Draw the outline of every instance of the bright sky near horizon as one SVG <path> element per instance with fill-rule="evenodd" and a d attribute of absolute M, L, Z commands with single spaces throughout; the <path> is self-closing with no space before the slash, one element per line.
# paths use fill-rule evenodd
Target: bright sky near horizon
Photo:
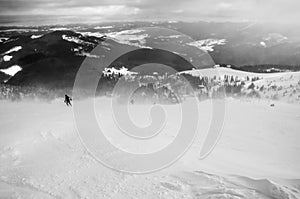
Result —
<path fill-rule="evenodd" d="M 97 22 L 113 21 L 158 20 L 181 20 L 185 21 L 194 20 L 229 21 L 247 21 L 264 22 L 297 23 L 300 16 L 299 7 L 300 9 L 300 0 L 205 0 L 114 0 L 36 0 L 0 0 L 0 25 L 12 25 L 10 24 L 28 25 L 55 24 Z"/>

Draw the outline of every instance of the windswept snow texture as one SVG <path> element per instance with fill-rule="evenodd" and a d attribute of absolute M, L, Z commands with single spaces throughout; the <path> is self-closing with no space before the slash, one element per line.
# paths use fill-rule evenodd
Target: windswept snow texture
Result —
<path fill-rule="evenodd" d="M 16 102 L 0 101 L 0 198 L 93 198 L 108 199 L 131 198 L 182 198 L 191 199 L 195 198 L 208 199 L 300 199 L 300 150 L 299 146 L 300 134 L 300 108 L 298 104 L 289 104 L 277 102 L 275 107 L 270 107 L 268 101 L 250 100 L 239 100 L 227 99 L 226 118 L 221 138 L 213 152 L 204 160 L 199 160 L 199 155 L 203 134 L 199 135 L 187 153 L 177 162 L 167 169 L 145 175 L 133 175 L 116 172 L 105 167 L 91 157 L 80 142 L 75 126 L 72 109 L 63 103 L 63 98 L 50 103 L 38 102 Z M 169 112 L 165 127 L 153 144 L 142 142 L 134 146 L 124 134 L 120 137 L 120 130 L 115 124 L 111 114 L 110 101 L 106 98 L 100 98 L 95 101 L 95 112 L 103 130 L 115 144 L 129 150 L 140 149 L 146 151 L 171 141 L 176 135 L 176 129 L 180 124 L 180 117 L 176 117 L 176 110 L 180 110 L 179 105 L 166 105 L 165 110 Z M 199 116 L 199 129 L 206 129 L 211 119 L 211 101 L 203 101 L 198 105 L 201 112 Z M 130 109 L 134 120 L 141 124 L 149 124 L 148 106 L 141 105 L 137 106 L 132 105 Z M 114 157 L 115 154 L 106 153 L 107 157 Z M 115 161 L 130 161 L 125 159 Z"/>
<path fill-rule="evenodd" d="M 206 39 L 204 40 L 200 40 L 193 42 L 187 44 L 187 45 L 194 46 L 200 49 L 205 51 L 210 52 L 214 51 L 214 47 L 218 45 L 225 45 L 226 43 L 226 39 Z"/>

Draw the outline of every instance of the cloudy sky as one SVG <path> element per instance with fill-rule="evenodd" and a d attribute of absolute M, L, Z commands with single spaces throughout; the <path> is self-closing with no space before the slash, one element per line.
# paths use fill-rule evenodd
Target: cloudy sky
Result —
<path fill-rule="evenodd" d="M 77 23 L 115 21 L 154 20 L 181 20 L 188 21 L 193 20 L 228 21 L 244 21 L 292 23 L 296 23 L 300 17 L 299 11 L 300 5 L 300 0 L 0 0 L 0 24 L 3 25 L 13 24 L 28 25 Z"/>

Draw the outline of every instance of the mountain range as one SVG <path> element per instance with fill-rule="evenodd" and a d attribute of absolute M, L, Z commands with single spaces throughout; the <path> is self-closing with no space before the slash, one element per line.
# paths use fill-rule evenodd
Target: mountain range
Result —
<path fill-rule="evenodd" d="M 296 71 L 300 69 L 300 28 L 287 26 L 283 27 L 272 24 L 242 23 L 182 22 L 142 22 L 110 23 L 87 25 L 78 24 L 63 26 L 15 27 L 0 27 L 0 82 L 13 85 L 37 85 L 52 88 L 72 87 L 77 71 L 86 57 L 94 60 L 95 68 L 91 73 L 99 73 L 99 78 L 102 71 L 97 71 L 97 58 L 103 54 L 93 54 L 92 52 L 96 47 L 108 55 L 117 49 L 124 48 L 131 50 L 143 48 L 145 52 L 139 51 L 123 56 L 110 65 L 131 68 L 152 60 L 156 64 L 160 58 L 153 51 L 152 46 L 167 46 L 193 65 L 186 64 L 175 56 L 164 55 L 170 60 L 168 64 L 176 63 L 176 71 L 192 70 L 194 64 L 198 68 L 209 68 L 216 64 L 254 72 L 259 72 L 259 68 L 264 68 L 264 71 L 278 72 L 285 69 Z M 7 72 L 13 66 L 19 66 L 20 70 L 13 74 Z M 158 31 L 145 31 L 144 27 L 156 27 Z M 168 34 L 160 33 L 162 29 L 171 30 Z M 202 61 L 203 55 L 210 56 Z M 280 66 L 280 70 L 276 71 L 276 66 Z M 145 55 L 150 56 L 146 62 Z"/>

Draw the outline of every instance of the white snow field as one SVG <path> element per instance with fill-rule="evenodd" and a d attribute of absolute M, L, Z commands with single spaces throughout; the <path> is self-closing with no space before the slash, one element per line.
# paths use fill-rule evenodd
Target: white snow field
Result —
<path fill-rule="evenodd" d="M 143 175 L 126 174 L 114 171 L 104 166 L 94 159 L 85 149 L 79 139 L 73 117 L 73 108 L 65 106 L 62 99 L 50 103 L 33 101 L 12 102 L 0 101 L 0 198 L 104 198 L 123 199 L 130 198 L 137 199 L 144 198 L 148 199 L 161 198 L 240 199 L 295 199 L 300 198 L 300 132 L 300 104 L 289 104 L 282 102 L 276 102 L 276 107 L 271 107 L 269 101 L 226 99 L 226 116 L 221 137 L 215 148 L 210 155 L 203 160 L 199 159 L 201 136 L 197 138 L 185 155 L 174 164 L 163 170 Z M 97 116 L 108 137 L 122 147 L 132 150 L 139 147 L 148 152 L 173 140 L 178 126 L 178 118 L 174 116 L 179 105 L 169 105 L 165 108 L 174 113 L 167 116 L 167 123 L 154 147 L 147 142 L 130 148 L 131 144 L 121 137 L 116 136 L 118 130 L 110 114 L 109 99 L 99 97 L 96 101 L 96 110 L 102 109 L 102 114 Z M 200 123 L 205 130 L 211 118 L 210 102 L 205 100 L 199 104 L 200 116 Z M 132 105 L 133 116 L 140 125 L 147 124 L 148 120 L 144 105 Z"/>

